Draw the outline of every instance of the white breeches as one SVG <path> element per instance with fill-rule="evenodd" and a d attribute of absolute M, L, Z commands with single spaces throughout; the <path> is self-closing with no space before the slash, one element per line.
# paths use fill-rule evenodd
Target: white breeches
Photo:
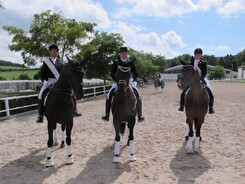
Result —
<path fill-rule="evenodd" d="M 137 88 L 137 82 L 136 81 L 132 81 L 128 84 L 133 88 L 136 89 L 136 90 L 138 93 L 140 97 L 140 94 Z M 107 99 L 109 99 L 110 94 L 113 89 L 117 88 L 117 83 L 116 83 L 114 84 L 113 84 L 107 95 Z"/>
<path fill-rule="evenodd" d="M 204 81 L 205 81 L 207 86 L 211 91 L 213 94 L 213 91 L 207 78 L 205 76 Z"/>
<path fill-rule="evenodd" d="M 40 101 L 42 99 L 42 95 L 45 89 L 49 87 L 49 86 L 53 84 L 58 80 L 54 79 L 53 79 L 46 81 L 44 80 L 41 88 L 39 93 L 38 98 Z"/>

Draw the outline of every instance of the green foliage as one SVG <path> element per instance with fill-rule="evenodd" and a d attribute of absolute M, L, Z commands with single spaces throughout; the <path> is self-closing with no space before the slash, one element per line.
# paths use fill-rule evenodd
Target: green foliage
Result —
<path fill-rule="evenodd" d="M 6 80 L 6 78 L 1 76 L 0 77 L 0 81 L 2 81 Z"/>
<path fill-rule="evenodd" d="M 21 74 L 18 79 L 21 80 L 31 80 L 31 78 L 26 74 Z"/>
<path fill-rule="evenodd" d="M 224 78 L 225 74 L 225 72 L 224 67 L 220 65 L 217 65 L 213 67 L 210 71 L 209 75 L 209 79 L 220 79 Z"/>
<path fill-rule="evenodd" d="M 29 32 L 24 31 L 23 29 L 17 28 L 13 26 L 4 26 L 3 29 L 13 36 L 12 43 L 9 47 L 11 51 L 21 52 L 22 57 L 25 65 L 29 65 L 28 66 L 36 64 L 36 61 L 42 59 L 48 55 L 47 49 L 49 45 L 53 44 L 57 44 L 60 50 L 59 53 L 61 57 L 61 60 L 63 60 L 64 53 L 72 53 L 75 49 L 81 45 L 83 39 L 88 38 L 88 33 L 92 33 L 93 29 L 96 24 L 92 23 L 77 22 L 73 19 L 68 19 L 61 13 L 56 13 L 48 10 L 39 14 L 35 14 Z"/>
<path fill-rule="evenodd" d="M 100 78 L 105 80 L 110 78 L 110 64 L 117 59 L 120 46 L 122 46 L 124 42 L 122 38 L 119 34 L 109 34 L 105 32 L 101 32 L 103 33 L 95 33 L 95 37 L 88 43 L 80 47 L 80 51 L 81 52 L 76 55 L 76 59 L 79 61 L 83 61 L 85 65 L 85 74 L 87 78 Z"/>
<path fill-rule="evenodd" d="M 22 71 L 24 70 L 8 71 L 0 72 L 0 77 L 2 77 L 6 79 L 7 80 L 16 80 L 18 79 L 20 75 L 24 74 L 28 75 L 30 79 L 33 79 L 35 74 L 40 70 L 38 69 L 34 69 L 36 70 L 28 70 Z"/>

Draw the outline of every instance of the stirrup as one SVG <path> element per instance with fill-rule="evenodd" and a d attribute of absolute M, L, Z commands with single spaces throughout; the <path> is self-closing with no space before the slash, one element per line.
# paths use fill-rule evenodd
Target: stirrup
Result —
<path fill-rule="evenodd" d="M 138 122 L 142 122 L 146 119 L 141 115 L 139 115 L 138 118 Z"/>
<path fill-rule="evenodd" d="M 39 115 L 36 121 L 38 123 L 43 123 L 43 116 L 41 116 Z"/>
<path fill-rule="evenodd" d="M 107 114 L 104 116 L 102 116 L 102 120 L 107 121 L 109 121 L 109 115 Z"/>

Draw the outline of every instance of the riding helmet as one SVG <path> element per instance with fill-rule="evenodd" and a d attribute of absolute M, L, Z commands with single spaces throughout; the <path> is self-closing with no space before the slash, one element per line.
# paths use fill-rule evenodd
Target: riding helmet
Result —
<path fill-rule="evenodd" d="M 194 55 L 199 53 L 202 54 L 203 54 L 203 52 L 201 48 L 196 48 L 194 51 Z"/>

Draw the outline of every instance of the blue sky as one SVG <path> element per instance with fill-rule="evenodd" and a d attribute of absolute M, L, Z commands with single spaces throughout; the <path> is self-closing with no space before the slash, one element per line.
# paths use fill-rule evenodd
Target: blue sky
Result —
<path fill-rule="evenodd" d="M 0 26 L 7 25 L 11 25 L 28 30 L 34 14 L 43 12 L 49 9 L 57 12 L 62 11 L 67 18 L 74 18 L 78 21 L 91 22 L 97 23 L 96 30 L 103 31 L 110 33 L 120 33 L 126 42 L 125 45 L 139 51 L 150 52 L 164 56 L 168 59 L 170 59 L 182 54 L 193 54 L 193 50 L 197 47 L 201 47 L 206 55 L 224 56 L 228 54 L 236 54 L 245 48 L 245 0 L 154 0 L 51 0 L 17 0 L 1 0 L 6 10 L 1 11 Z M 11 38 L 5 31 L 0 31 L 0 59 L 19 63 L 23 63 L 20 53 L 11 52 L 8 47 L 11 42 Z"/>

